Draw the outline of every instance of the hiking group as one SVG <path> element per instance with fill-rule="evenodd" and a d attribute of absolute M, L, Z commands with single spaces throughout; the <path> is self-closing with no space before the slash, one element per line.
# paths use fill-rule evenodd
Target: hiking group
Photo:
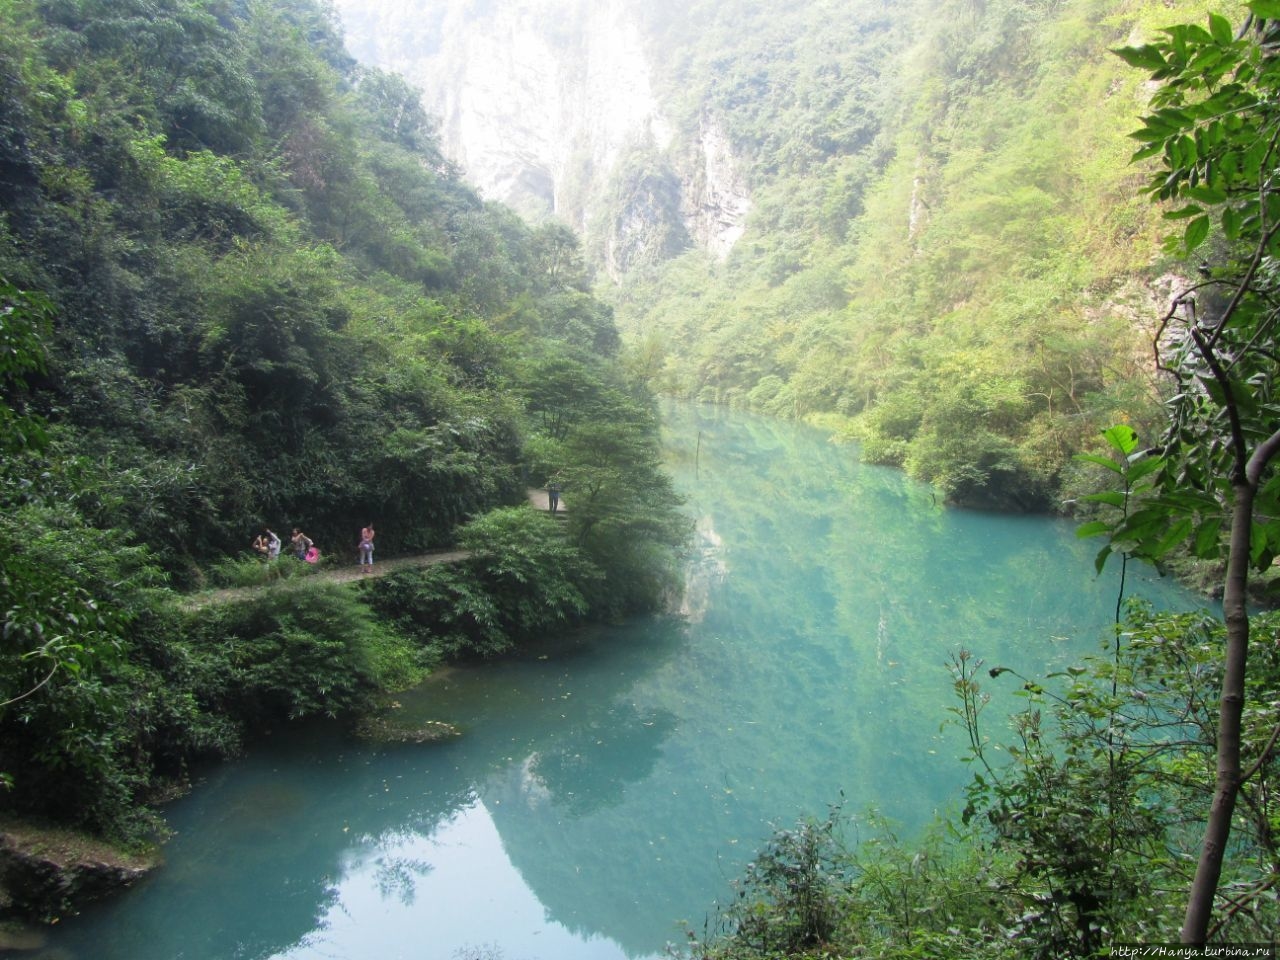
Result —
<path fill-rule="evenodd" d="M 290 552 L 297 560 L 314 563 L 319 561 L 319 552 L 313 541 L 298 528 L 294 527 L 289 543 Z M 265 560 L 274 561 L 279 557 L 282 549 L 282 542 L 280 537 L 268 527 L 264 526 L 252 545 L 254 551 Z"/>
<path fill-rule="evenodd" d="M 313 540 L 295 526 L 289 541 L 289 552 L 298 560 L 314 564 L 319 561 L 320 553 Z M 272 561 L 278 558 L 282 549 L 282 542 L 280 537 L 265 525 L 253 542 L 253 550 L 265 560 Z M 372 522 L 361 528 L 357 547 L 359 564 L 363 573 L 372 572 L 375 531 Z"/>

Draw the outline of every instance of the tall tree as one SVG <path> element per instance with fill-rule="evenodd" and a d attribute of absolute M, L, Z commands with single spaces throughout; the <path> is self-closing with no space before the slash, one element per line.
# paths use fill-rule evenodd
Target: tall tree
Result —
<path fill-rule="evenodd" d="M 1280 35 L 1280 5 L 1276 0 L 1251 0 L 1249 20 L 1238 33 L 1224 16 L 1210 15 L 1207 28 L 1187 23 L 1168 28 L 1152 43 L 1116 51 L 1131 64 L 1146 70 L 1160 86 L 1135 138 L 1143 144 L 1134 160 L 1159 159 L 1148 190 L 1153 200 L 1167 206 L 1166 218 L 1185 225 L 1167 244 L 1169 252 L 1199 258 L 1200 277 L 1174 298 L 1156 337 L 1157 364 L 1174 386 L 1167 432 L 1158 446 L 1146 453 L 1159 461 L 1151 473 L 1150 496 L 1109 530 L 1111 541 L 1099 561 L 1113 548 L 1156 559 L 1186 541 L 1197 556 L 1225 560 L 1223 614 L 1227 633 L 1218 723 L 1216 786 L 1181 934 L 1184 943 L 1203 944 L 1211 935 L 1215 899 L 1240 787 L 1265 757 L 1242 757 L 1241 734 L 1250 634 L 1247 594 L 1251 570 L 1266 570 L 1280 551 L 1280 477 L 1271 465 L 1280 451 L 1280 398 L 1277 394 L 1280 306 L 1280 110 L 1280 63 L 1273 54 Z"/>

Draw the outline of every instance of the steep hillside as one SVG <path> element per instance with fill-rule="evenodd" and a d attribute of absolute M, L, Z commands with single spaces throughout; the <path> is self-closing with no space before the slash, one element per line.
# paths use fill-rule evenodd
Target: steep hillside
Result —
<path fill-rule="evenodd" d="M 499 653 L 543 629 L 655 608 L 665 601 L 684 528 L 660 462 L 653 398 L 617 362 L 619 338 L 608 307 L 592 295 L 576 238 L 561 225 L 529 226 L 508 209 L 481 200 L 445 159 L 417 96 L 397 77 L 360 65 L 344 51 L 330 8 L 311 0 L 242 3 L 219 0 L 19 0 L 0 4 L 0 758 L 0 811 L 39 815 L 137 838 L 139 805 L 199 758 L 234 751 L 244 732 L 303 715 L 350 713 L 439 657 Z M 376 523 L 381 559 L 450 544 L 469 548 L 465 562 L 378 581 L 378 610 L 339 588 L 196 614 L 178 608 L 170 591 L 243 576 L 255 582 L 300 574 L 308 565 L 249 553 L 258 534 L 304 532 L 327 559 L 353 562 L 360 529 Z M 556 480 L 576 502 L 563 524 L 527 507 L 526 487 Z"/>
<path fill-rule="evenodd" d="M 1146 323 L 1163 311 L 1161 225 L 1143 197 L 1127 134 L 1147 99 L 1138 74 L 1109 52 L 1170 22 L 1203 17 L 1204 5 L 1084 0 L 923 1 L 912 3 L 615 2 L 586 7 L 570 2 L 423 5 L 412 0 L 339 0 L 356 54 L 403 69 L 443 120 L 444 146 L 488 193 L 529 198 L 531 178 L 542 185 L 525 212 L 558 216 L 583 234 L 586 251 L 614 282 L 606 287 L 638 368 L 668 392 L 794 416 L 824 416 L 838 431 L 864 439 L 864 456 L 903 466 L 959 502 L 1040 508 L 1058 497 L 1070 455 L 1108 422 L 1145 417 L 1156 397 L 1146 379 Z M 593 70 L 604 56 L 616 69 Z"/>

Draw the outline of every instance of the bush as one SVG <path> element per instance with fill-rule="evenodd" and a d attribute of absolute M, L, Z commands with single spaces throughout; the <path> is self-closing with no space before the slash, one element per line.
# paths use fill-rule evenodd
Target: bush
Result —
<path fill-rule="evenodd" d="M 130 637 L 142 605 L 141 586 L 157 579 L 146 550 L 128 547 L 119 535 L 90 527 L 65 503 L 29 502 L 0 515 L 0 735 L 1 773 L 10 786 L 0 800 L 9 810 L 46 815 L 120 837 L 133 832 L 132 799 L 147 787 L 147 768 L 136 759 L 137 694 L 151 678 L 139 677 L 130 662 Z"/>
<path fill-rule="evenodd" d="M 460 533 L 460 544 L 472 553 L 465 560 L 390 575 L 370 584 L 371 600 L 376 610 L 443 654 L 492 656 L 508 651 L 522 641 L 579 622 L 589 609 L 585 592 L 601 576 L 579 550 L 567 541 L 560 522 L 524 506 L 495 510 L 466 525 Z"/>
<path fill-rule="evenodd" d="M 377 693 L 406 687 L 425 676 L 426 659 L 405 635 L 383 623 L 348 588 L 316 582 L 287 591 L 205 609 L 203 621 L 196 626 L 202 644 L 221 652 L 227 664 L 227 681 L 215 708 L 241 720 L 297 718 L 318 715 L 335 717 L 367 708 Z"/>
<path fill-rule="evenodd" d="M 724 931 L 723 942 L 717 946 L 700 945 L 701 957 L 760 957 L 796 953 L 830 941 L 843 921 L 844 903 L 851 880 L 851 863 L 839 832 L 842 822 L 839 806 L 833 806 L 825 819 L 803 818 L 790 829 L 776 829 L 766 846 L 746 868 L 742 878 L 735 882 L 736 896 L 730 906 L 721 912 L 720 921 Z"/>
<path fill-rule="evenodd" d="M 320 568 L 319 564 L 302 563 L 291 555 L 283 554 L 275 560 L 244 556 L 222 558 L 212 565 L 209 572 L 210 580 L 217 586 L 230 588 L 251 587 L 278 580 L 292 579 L 313 574 Z"/>

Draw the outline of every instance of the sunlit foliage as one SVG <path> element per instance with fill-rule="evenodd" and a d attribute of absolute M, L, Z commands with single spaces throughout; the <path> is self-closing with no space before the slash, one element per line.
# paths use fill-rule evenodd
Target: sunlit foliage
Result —
<path fill-rule="evenodd" d="M 620 321 L 658 389 L 789 417 L 813 417 L 863 441 L 867 459 L 898 465 L 958 503 L 1041 509 L 1053 505 L 1073 479 L 1070 458 L 1101 422 L 1151 422 L 1157 415 L 1156 396 L 1148 387 L 1146 336 L 1164 269 L 1158 215 L 1140 198 L 1141 171 L 1128 165 L 1132 119 L 1146 103 L 1138 77 L 1108 51 L 1136 33 L 1200 14 L 1199 4 L 1100 4 L 1084 0 L 1009 0 L 980 4 L 811 3 L 785 8 L 744 3 L 681 5 L 680 17 L 648 14 L 664 38 L 671 98 L 691 137 L 706 115 L 727 126 L 753 205 L 746 233 L 723 262 L 692 249 L 664 266 L 633 270 L 614 295 Z"/>

